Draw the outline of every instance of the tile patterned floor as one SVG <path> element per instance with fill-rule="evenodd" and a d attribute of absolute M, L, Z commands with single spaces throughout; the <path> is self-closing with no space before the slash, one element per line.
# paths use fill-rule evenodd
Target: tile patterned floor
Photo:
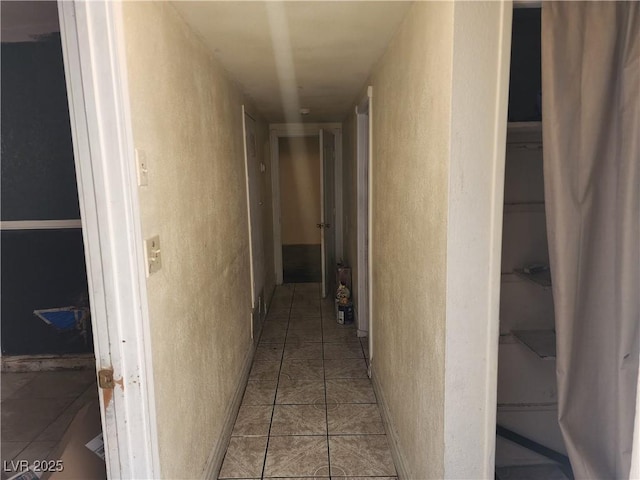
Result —
<path fill-rule="evenodd" d="M 359 479 L 374 478 L 378 480 L 395 478 L 396 473 L 371 383 L 367 376 L 367 339 L 357 339 L 355 327 L 338 325 L 335 320 L 333 300 L 321 300 L 319 285 L 314 283 L 284 284 L 277 287 L 257 349 L 249 380 L 220 473 L 219 479 L 306 478 Z"/>
<path fill-rule="evenodd" d="M 5 462 L 24 460 L 33 461 L 46 459 L 51 450 L 56 446 L 73 418 L 80 408 L 98 396 L 95 373 L 92 369 L 91 370 L 64 371 L 12 373 L 4 372 L 1 375 L 1 457 L 3 467 L 0 478 L 5 479 L 13 474 L 4 469 Z"/>

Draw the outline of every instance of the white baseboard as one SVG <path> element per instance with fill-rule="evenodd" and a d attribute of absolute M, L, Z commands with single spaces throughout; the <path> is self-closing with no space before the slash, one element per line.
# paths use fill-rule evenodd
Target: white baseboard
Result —
<path fill-rule="evenodd" d="M 95 370 L 96 366 L 95 355 L 91 353 L 84 354 L 46 355 L 19 355 L 3 356 L 1 363 L 1 372 L 23 372 L 46 371 L 69 370 L 80 370 L 91 369 Z"/>
<path fill-rule="evenodd" d="M 252 342 L 243 363 L 243 367 L 234 394 L 225 414 L 225 421 L 222 431 L 205 467 L 203 479 L 217 480 L 227 448 L 230 441 L 233 428 L 239 411 L 253 361 L 255 350 L 255 344 Z"/>
<path fill-rule="evenodd" d="M 225 415 L 225 422 L 222 431 L 205 467 L 204 474 L 204 478 L 213 480 L 217 479 L 222 465 L 227 448 L 231 438 L 231 434 L 239 411 L 251 368 L 255 353 L 255 349 L 264 323 L 262 321 L 258 323 L 258 331 L 254 333 L 251 345 L 244 360 L 241 375 L 237 384 L 233 397 Z M 265 302 L 265 318 L 268 312 L 273 294 L 275 291 L 275 284 L 270 294 L 263 297 Z"/>
<path fill-rule="evenodd" d="M 378 381 L 372 364 L 371 367 L 371 378 L 374 390 L 382 417 L 384 427 L 397 473 L 398 480 L 410 479 L 406 466 L 406 462 L 399 446 L 398 436 L 393 424 L 386 399 Z"/>
<path fill-rule="evenodd" d="M 264 297 L 265 307 L 265 320 L 267 316 L 268 315 L 276 288 L 277 284 L 274 284 L 269 293 L 267 291 Z"/>

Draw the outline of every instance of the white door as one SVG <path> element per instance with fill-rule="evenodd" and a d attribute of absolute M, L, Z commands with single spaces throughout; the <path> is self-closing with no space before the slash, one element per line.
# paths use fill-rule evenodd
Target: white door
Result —
<path fill-rule="evenodd" d="M 114 2 L 75 2 L 60 0 L 58 5 L 66 81 L 87 268 L 87 276 L 91 299 L 91 312 L 107 473 L 107 478 L 160 478 L 155 404 L 145 272 L 146 259 L 144 252 L 138 206 L 134 151 L 127 98 L 125 58 L 123 48 L 121 6 Z"/>
<path fill-rule="evenodd" d="M 335 138 L 333 133 L 320 129 L 320 145 L 321 193 L 321 222 L 319 226 L 321 230 L 322 286 L 323 298 L 333 294 L 335 289 L 335 269 L 336 265 L 335 254 L 335 213 L 334 188 Z"/>
<path fill-rule="evenodd" d="M 262 213 L 263 203 L 261 199 L 260 182 L 260 166 L 258 161 L 256 136 L 255 131 L 255 120 L 245 112 L 244 117 L 245 151 L 245 161 L 250 241 L 251 277 L 253 320 L 255 322 L 261 319 L 262 310 L 262 301 L 261 297 L 264 285 L 264 274 L 263 270 L 264 258 L 262 235 Z M 257 326 L 254 322 L 254 333 Z"/>

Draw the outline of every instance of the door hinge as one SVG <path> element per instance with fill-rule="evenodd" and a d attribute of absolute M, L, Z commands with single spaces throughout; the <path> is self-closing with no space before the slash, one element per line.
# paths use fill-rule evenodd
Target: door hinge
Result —
<path fill-rule="evenodd" d="M 112 369 L 102 369 L 98 371 L 98 384 L 99 388 L 106 389 L 113 389 L 115 386 L 114 378 Z"/>

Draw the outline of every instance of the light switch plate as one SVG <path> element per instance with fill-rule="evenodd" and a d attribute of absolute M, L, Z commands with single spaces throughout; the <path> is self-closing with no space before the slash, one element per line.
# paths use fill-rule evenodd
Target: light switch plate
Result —
<path fill-rule="evenodd" d="M 145 257 L 147 261 L 147 274 L 148 276 L 160 270 L 161 268 L 161 257 L 160 242 L 159 235 L 155 236 L 145 240 Z"/>
<path fill-rule="evenodd" d="M 144 150 L 139 149 L 135 149 L 136 163 L 137 167 L 138 185 L 141 186 L 148 186 L 148 164 L 146 154 Z"/>

